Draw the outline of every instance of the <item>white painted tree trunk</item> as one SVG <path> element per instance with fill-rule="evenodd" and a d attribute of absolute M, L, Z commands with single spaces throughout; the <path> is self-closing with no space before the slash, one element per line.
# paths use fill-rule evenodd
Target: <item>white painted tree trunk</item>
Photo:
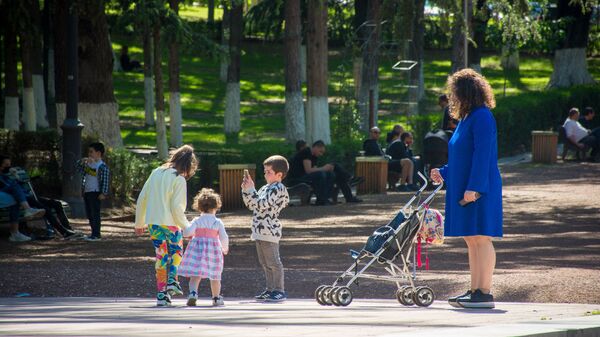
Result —
<path fill-rule="evenodd" d="M 353 61 L 353 71 L 354 87 L 354 91 L 355 97 L 358 101 L 360 93 L 360 88 L 362 77 L 362 71 L 363 61 L 362 57 L 355 57 Z"/>
<path fill-rule="evenodd" d="M 49 127 L 47 116 L 46 105 L 45 93 L 44 88 L 43 75 L 34 74 L 32 77 L 33 79 L 33 87 L 35 104 L 36 118 L 37 127 L 41 128 L 45 128 Z"/>
<path fill-rule="evenodd" d="M 36 131 L 36 118 L 35 101 L 33 87 L 23 88 L 23 116 L 24 126 L 26 131 Z"/>
<path fill-rule="evenodd" d="M 425 98 L 425 94 L 424 75 L 424 61 L 425 60 L 421 59 L 417 62 L 420 62 L 419 72 L 419 76 L 417 86 L 417 96 L 418 102 L 419 102 Z"/>
<path fill-rule="evenodd" d="M 284 112 L 286 117 L 286 131 L 287 139 L 292 142 L 303 139 L 305 139 L 306 132 L 305 125 L 305 118 L 303 97 L 301 90 L 296 92 L 286 92 Z"/>
<path fill-rule="evenodd" d="M 595 83 L 595 81 L 588 70 L 585 48 L 573 48 L 569 49 L 559 49 L 555 51 L 553 69 L 552 75 L 547 87 L 551 88 L 570 87 L 575 85 L 590 84 Z"/>
<path fill-rule="evenodd" d="M 161 110 L 157 110 L 156 132 L 157 140 L 157 145 L 158 155 L 161 160 L 166 160 L 168 157 L 168 145 L 166 132 L 165 113 Z"/>
<path fill-rule="evenodd" d="M 169 95 L 170 126 L 170 136 L 171 146 L 175 147 L 179 147 L 183 145 L 182 126 L 182 118 L 181 95 L 179 92 L 170 92 Z"/>
<path fill-rule="evenodd" d="M 225 102 L 225 115 L 224 126 L 226 134 L 237 133 L 241 130 L 240 113 L 240 82 L 231 83 L 227 83 Z"/>
<path fill-rule="evenodd" d="M 118 114 L 118 103 L 103 103 L 99 104 L 83 103 L 78 103 L 78 116 L 84 127 L 82 131 L 82 135 L 97 138 L 110 147 L 122 147 L 123 143 L 120 132 L 120 128 Z M 56 103 L 57 117 L 58 132 L 62 132 L 61 126 L 65 120 L 66 114 L 66 103 Z"/>
<path fill-rule="evenodd" d="M 502 46 L 501 65 L 504 70 L 519 70 L 520 63 L 519 56 L 519 51 L 515 49 L 512 53 L 510 50 L 510 46 L 506 44 Z"/>
<path fill-rule="evenodd" d="M 5 105 L 4 124 L 4 128 L 10 130 L 17 131 L 19 130 L 20 122 L 19 118 L 20 114 L 19 107 L 19 98 L 15 97 L 5 96 Z"/>
<path fill-rule="evenodd" d="M 145 116 L 145 125 L 150 126 L 155 125 L 154 110 L 154 106 L 155 102 L 154 97 L 154 81 L 152 77 L 144 77 L 144 82 Z"/>
<path fill-rule="evenodd" d="M 219 77 L 222 82 L 227 82 L 227 74 L 229 65 L 228 58 L 226 57 L 221 57 L 220 64 L 220 70 Z"/>
<path fill-rule="evenodd" d="M 302 83 L 306 83 L 307 79 L 307 46 L 303 44 L 302 44 L 300 48 L 300 75 L 301 81 Z"/>
<path fill-rule="evenodd" d="M 326 145 L 331 143 L 329 110 L 327 97 L 313 97 L 309 96 L 307 102 L 307 112 L 306 117 L 307 133 L 306 139 L 309 144 L 321 139 Z"/>

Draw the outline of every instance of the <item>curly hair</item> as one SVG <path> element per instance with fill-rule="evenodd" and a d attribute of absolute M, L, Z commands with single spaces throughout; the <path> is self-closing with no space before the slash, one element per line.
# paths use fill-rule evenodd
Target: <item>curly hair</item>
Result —
<path fill-rule="evenodd" d="M 482 106 L 492 109 L 496 106 L 494 95 L 491 86 L 483 76 L 472 69 L 468 68 L 456 72 L 448 78 L 446 88 L 448 93 L 449 99 L 451 116 L 456 119 L 461 119 L 467 116 L 474 108 Z"/>
<path fill-rule="evenodd" d="M 198 211 L 205 213 L 213 210 L 217 210 L 221 208 L 222 205 L 221 196 L 212 189 L 206 188 L 202 188 L 200 192 L 195 196 L 193 204 L 193 208 Z"/>

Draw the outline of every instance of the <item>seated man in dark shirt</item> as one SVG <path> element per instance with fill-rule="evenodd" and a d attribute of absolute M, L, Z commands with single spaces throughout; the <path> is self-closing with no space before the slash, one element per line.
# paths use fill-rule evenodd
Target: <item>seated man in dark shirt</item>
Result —
<path fill-rule="evenodd" d="M 388 132 L 386 138 L 386 142 L 389 146 L 393 140 L 393 133 L 396 132 L 399 134 L 405 133 L 403 127 L 399 124 L 395 124 L 392 130 L 393 131 Z"/>
<path fill-rule="evenodd" d="M 369 138 L 363 142 L 363 149 L 365 156 L 383 156 L 385 155 L 380 146 L 378 142 L 381 132 L 378 127 L 374 127 L 370 129 Z"/>
<path fill-rule="evenodd" d="M 387 147 L 386 154 L 394 160 L 400 161 L 401 169 L 401 184 L 398 188 L 399 191 L 404 192 L 415 191 L 419 188 L 413 183 L 414 169 L 414 164 L 410 158 L 405 144 L 401 141 L 399 132 L 393 132 L 392 143 Z"/>
<path fill-rule="evenodd" d="M 593 108 L 591 107 L 586 107 L 584 110 L 583 114 L 579 119 L 579 123 L 585 128 L 590 130 L 594 129 L 594 125 L 593 120 L 595 116 L 595 112 Z"/>
<path fill-rule="evenodd" d="M 317 165 L 317 159 L 325 153 L 326 149 L 325 144 L 319 140 L 313 144 L 311 148 L 305 148 L 296 153 L 292 158 L 290 162 L 290 169 L 288 173 L 288 178 L 289 184 L 293 185 L 302 182 L 309 183 L 313 188 L 317 198 L 316 205 L 325 205 L 330 204 L 329 199 L 332 195 L 334 183 L 340 188 L 347 202 L 360 202 L 361 200 L 353 196 L 349 185 L 350 175 L 337 164 L 329 164 L 319 167 Z"/>

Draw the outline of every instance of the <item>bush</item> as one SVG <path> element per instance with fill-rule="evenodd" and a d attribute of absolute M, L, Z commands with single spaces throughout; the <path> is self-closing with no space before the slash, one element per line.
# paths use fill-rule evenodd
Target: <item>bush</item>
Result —
<path fill-rule="evenodd" d="M 567 116 L 568 110 L 573 107 L 578 107 L 581 112 L 585 106 L 592 106 L 597 112 L 600 107 L 600 86 L 596 85 L 582 86 L 565 89 L 556 89 L 524 94 L 497 99 L 497 106 L 493 111 L 496 119 L 498 132 L 499 154 L 503 156 L 517 154 L 523 147 L 529 149 L 531 145 L 531 130 L 558 130 L 558 126 L 562 125 Z"/>
<path fill-rule="evenodd" d="M 125 149 L 109 149 L 105 156 L 105 160 L 111 172 L 110 187 L 111 198 L 118 203 L 131 204 L 135 201 L 134 199 L 142 188 L 146 180 L 149 176 L 153 169 L 160 165 L 160 161 L 155 159 L 138 157 L 133 153 Z"/>

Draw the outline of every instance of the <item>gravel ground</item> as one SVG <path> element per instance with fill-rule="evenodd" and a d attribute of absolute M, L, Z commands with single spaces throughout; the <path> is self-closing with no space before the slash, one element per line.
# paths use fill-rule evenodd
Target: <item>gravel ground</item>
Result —
<path fill-rule="evenodd" d="M 528 164 L 502 167 L 504 186 L 504 238 L 495 242 L 497 261 L 493 291 L 498 301 L 575 303 L 600 303 L 600 164 L 567 162 L 549 166 Z M 104 221 L 102 242 L 50 240 L 19 244 L 10 243 L 4 237 L 0 242 L 0 296 L 8 297 L 23 293 L 33 296 L 129 296 L 154 297 L 153 247 L 147 237 L 134 237 L 131 222 Z M 385 195 L 364 196 L 365 203 L 351 205 L 341 204 L 325 207 L 290 207 L 283 212 L 284 238 L 281 243 L 281 253 L 286 272 L 286 287 L 291 297 L 310 297 L 318 285 L 332 282 L 338 274 L 351 265 L 348 249 L 360 249 L 374 229 L 388 222 L 411 195 L 404 193 L 389 193 Z M 227 228 L 231 242 L 230 255 L 226 256 L 223 278 L 223 295 L 249 297 L 262 288 L 263 276 L 259 269 L 253 244 L 249 239 L 250 212 L 245 211 L 221 214 Z M 430 270 L 419 270 L 417 283 L 431 286 L 439 299 L 466 290 L 469 281 L 468 264 L 465 245 L 461 238 L 447 238 L 443 246 L 429 248 Z M 372 298 L 389 298 L 394 296 L 395 285 L 363 280 L 355 290 L 355 297 Z M 443 209 L 443 193 L 439 194 L 431 207 Z M 86 233 L 90 230 L 83 221 L 75 222 L 76 228 Z M 201 293 L 208 295 L 208 285 L 203 283 Z"/>

